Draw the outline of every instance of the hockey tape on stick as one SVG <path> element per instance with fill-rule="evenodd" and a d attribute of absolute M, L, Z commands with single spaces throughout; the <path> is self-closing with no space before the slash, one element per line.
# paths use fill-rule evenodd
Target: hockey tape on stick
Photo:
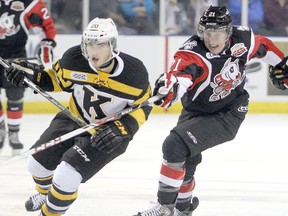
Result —
<path fill-rule="evenodd" d="M 30 80 L 28 78 L 24 77 L 24 82 L 32 89 L 36 92 L 40 94 L 55 105 L 57 107 L 72 120 L 78 124 L 79 126 L 83 126 L 87 125 L 83 120 L 77 117 L 72 113 L 65 107 L 50 95 L 45 91 L 39 87 Z M 0 57 L 0 63 L 3 67 L 8 68 L 12 66 L 4 60 L 4 59 Z M 30 69 L 26 70 L 22 68 L 24 67 L 19 66 L 15 66 L 15 64 L 13 64 L 12 67 L 16 67 L 18 69 L 26 71 L 27 73 L 31 73 L 32 70 L 28 71 Z"/>
<path fill-rule="evenodd" d="M 18 160 L 21 159 L 25 158 L 30 155 L 42 151 L 58 144 L 69 139 L 88 131 L 96 127 L 106 123 L 110 121 L 113 121 L 121 118 L 122 116 L 132 112 L 133 111 L 147 105 L 151 105 L 152 107 L 152 103 L 160 99 L 162 97 L 157 95 L 155 96 L 149 98 L 149 99 L 142 103 L 136 106 L 129 107 L 123 110 L 96 121 L 78 129 L 72 131 L 68 133 L 58 137 L 39 146 L 31 149 L 22 153 L 18 155 L 2 161 L 0 161 L 0 166 L 8 164 Z"/>

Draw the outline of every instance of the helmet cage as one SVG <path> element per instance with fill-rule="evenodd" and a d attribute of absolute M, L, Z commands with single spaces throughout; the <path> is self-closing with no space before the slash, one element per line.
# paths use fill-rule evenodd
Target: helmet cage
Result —
<path fill-rule="evenodd" d="M 104 43 L 108 42 L 111 49 L 111 52 L 116 51 L 117 47 L 117 42 L 118 32 L 116 26 L 111 18 L 106 19 L 94 18 L 88 25 L 84 31 L 82 35 L 81 42 L 81 49 L 84 56 L 88 59 L 89 57 L 87 51 L 87 46 L 88 44 L 99 43 Z"/>

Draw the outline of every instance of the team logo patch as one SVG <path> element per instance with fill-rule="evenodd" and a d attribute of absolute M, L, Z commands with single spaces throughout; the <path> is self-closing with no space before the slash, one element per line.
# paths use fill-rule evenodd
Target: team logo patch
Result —
<path fill-rule="evenodd" d="M 15 14 L 9 15 L 8 16 L 8 12 L 6 12 L 2 14 L 0 18 L 0 39 L 5 39 L 7 37 L 17 34 L 17 33 L 20 29 L 20 25 L 16 26 L 15 27 L 14 20 Z"/>
<path fill-rule="evenodd" d="M 246 52 L 248 51 L 247 47 L 243 44 L 245 43 L 239 43 L 235 44 L 232 48 L 231 46 L 231 55 L 236 57 L 240 57 L 241 56 Z"/>
<path fill-rule="evenodd" d="M 19 1 L 14 1 L 16 2 L 12 2 L 11 6 L 11 10 L 18 11 L 23 11 L 25 9 L 24 4 L 23 2 Z"/>
<path fill-rule="evenodd" d="M 232 90 L 242 83 L 246 75 L 242 75 L 239 71 L 239 59 L 238 59 L 233 62 L 230 57 L 225 63 L 219 74 L 217 74 L 214 78 L 213 82 L 210 83 L 210 85 L 213 89 L 213 93 L 210 97 L 209 100 L 210 102 L 217 101 L 226 97 L 230 94 Z"/>
<path fill-rule="evenodd" d="M 76 72 L 72 72 L 71 74 L 71 78 L 74 80 L 88 81 L 87 80 L 87 74 L 83 73 Z"/>

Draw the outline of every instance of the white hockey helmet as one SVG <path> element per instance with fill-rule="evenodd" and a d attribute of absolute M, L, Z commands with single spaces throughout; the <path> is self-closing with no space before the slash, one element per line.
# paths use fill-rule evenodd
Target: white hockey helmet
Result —
<path fill-rule="evenodd" d="M 117 48 L 117 44 L 118 32 L 116 26 L 114 22 L 111 18 L 100 18 L 96 17 L 88 24 L 84 31 L 82 35 L 81 44 L 81 48 L 84 56 L 88 59 L 88 56 L 86 48 L 88 43 L 102 43 L 109 42 L 110 47 L 112 52 L 116 50 Z"/>

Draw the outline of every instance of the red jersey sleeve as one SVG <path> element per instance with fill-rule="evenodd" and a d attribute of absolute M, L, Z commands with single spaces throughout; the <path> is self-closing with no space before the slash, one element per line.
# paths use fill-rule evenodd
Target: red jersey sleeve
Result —
<path fill-rule="evenodd" d="M 255 35 L 255 43 L 252 51 L 250 55 L 249 54 L 249 59 L 256 57 L 256 58 L 260 58 L 265 62 L 273 66 L 280 62 L 284 57 L 284 55 L 282 51 L 278 49 L 274 43 L 268 38 L 261 35 Z"/>
<path fill-rule="evenodd" d="M 49 12 L 44 3 L 40 0 L 35 0 L 31 2 L 31 4 L 27 7 L 31 9 L 29 9 L 24 16 L 24 21 L 28 29 L 35 28 L 40 28 L 45 35 L 45 38 L 54 40 L 57 32 L 54 23 L 54 21 L 49 14 Z"/>
<path fill-rule="evenodd" d="M 182 51 L 177 51 L 174 56 L 174 60 L 171 66 L 170 67 L 169 73 L 171 73 L 178 78 L 187 78 L 191 80 L 193 84 L 193 85 L 189 87 L 192 88 L 199 83 L 200 83 L 206 80 L 209 74 L 209 69 L 207 65 L 201 57 L 195 54 Z"/>

